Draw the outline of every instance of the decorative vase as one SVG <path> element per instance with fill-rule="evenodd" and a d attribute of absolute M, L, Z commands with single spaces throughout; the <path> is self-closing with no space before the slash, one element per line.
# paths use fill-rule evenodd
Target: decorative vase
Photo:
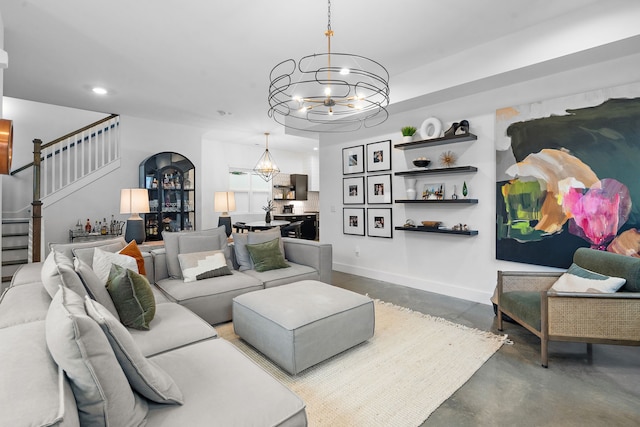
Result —
<path fill-rule="evenodd" d="M 267 211 L 265 217 L 265 222 L 266 224 L 270 224 L 271 220 L 271 215 L 269 211 Z"/>
<path fill-rule="evenodd" d="M 417 196 L 416 187 L 415 189 L 417 179 L 406 179 L 407 191 L 406 189 L 407 199 L 410 200 L 415 200 Z"/>
<path fill-rule="evenodd" d="M 468 189 L 466 183 L 466 181 L 464 181 L 463 184 L 462 193 L 464 198 L 466 199 L 468 194 Z"/>

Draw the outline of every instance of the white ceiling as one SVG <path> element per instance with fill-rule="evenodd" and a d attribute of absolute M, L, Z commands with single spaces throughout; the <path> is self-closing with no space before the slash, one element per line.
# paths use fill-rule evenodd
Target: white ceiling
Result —
<path fill-rule="evenodd" d="M 256 0 L 234 1 L 195 0 L 112 0 L 101 2 L 82 0 L 0 0 L 0 11 L 5 27 L 5 49 L 9 56 L 9 65 L 4 74 L 4 96 L 101 112 L 116 113 L 200 127 L 212 138 L 230 142 L 263 144 L 265 131 L 271 132 L 270 146 L 294 150 L 307 150 L 318 144 L 316 140 L 286 135 L 283 128 L 267 116 L 268 71 L 281 60 L 326 51 L 327 2 L 322 0 Z M 354 53 L 372 58 L 385 65 L 390 74 L 391 99 L 394 103 L 394 78 L 433 61 L 457 54 L 558 17 L 570 20 L 575 12 L 601 0 L 392 0 L 332 0 L 332 51 Z M 110 95 L 99 97 L 90 92 L 92 86 L 104 86 Z M 402 79 L 402 85 L 410 85 L 413 81 Z"/>

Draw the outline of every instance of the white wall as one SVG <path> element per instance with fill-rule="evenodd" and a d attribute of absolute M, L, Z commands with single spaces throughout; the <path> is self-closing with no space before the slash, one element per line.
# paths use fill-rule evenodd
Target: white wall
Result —
<path fill-rule="evenodd" d="M 322 178 L 320 197 L 322 225 L 321 241 L 333 244 L 334 266 L 336 270 L 488 304 L 495 285 L 497 270 L 543 270 L 549 268 L 495 260 L 495 159 L 494 136 L 495 112 L 497 108 L 526 103 L 607 87 L 611 87 L 638 81 L 637 70 L 640 65 L 640 55 L 632 55 L 473 95 L 392 115 L 382 126 L 350 135 L 322 135 L 320 143 L 320 174 Z M 471 124 L 471 132 L 479 136 L 477 141 L 417 150 L 392 150 L 392 172 L 411 169 L 411 159 L 424 154 L 432 159 L 448 149 L 459 155 L 458 165 L 473 165 L 479 168 L 476 174 L 429 176 L 429 182 L 448 182 L 447 193 L 451 194 L 452 184 L 457 183 L 460 195 L 462 181 L 466 179 L 471 197 L 479 199 L 479 204 L 462 207 L 455 205 L 450 206 L 370 205 L 364 207 L 393 207 L 393 226 L 402 225 L 408 217 L 416 220 L 441 220 L 448 226 L 464 222 L 480 233 L 473 237 L 394 231 L 392 239 L 344 235 L 342 228 L 342 148 L 389 139 L 394 143 L 401 142 L 400 127 L 408 125 L 419 127 L 423 120 L 432 116 L 438 117 L 448 127 L 452 122 L 467 119 Z M 404 178 L 393 177 L 393 198 L 405 198 Z"/>

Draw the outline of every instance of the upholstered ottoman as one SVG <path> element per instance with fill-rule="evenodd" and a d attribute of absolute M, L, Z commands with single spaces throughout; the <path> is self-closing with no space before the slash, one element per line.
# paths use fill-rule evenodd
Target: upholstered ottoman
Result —
<path fill-rule="evenodd" d="M 289 284 L 239 295 L 233 299 L 233 322 L 235 333 L 289 373 L 295 374 L 371 338 L 374 333 L 374 305 L 371 299 L 362 295 L 314 280 L 305 280 Z"/>

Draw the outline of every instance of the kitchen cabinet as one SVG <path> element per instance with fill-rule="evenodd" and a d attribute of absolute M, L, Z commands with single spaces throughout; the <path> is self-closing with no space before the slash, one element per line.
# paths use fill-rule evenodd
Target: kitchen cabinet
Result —
<path fill-rule="evenodd" d="M 288 185 L 278 184 L 273 186 L 274 190 L 274 200 L 294 200 L 303 201 L 308 199 L 308 176 L 300 174 L 290 174 L 290 182 Z"/>

